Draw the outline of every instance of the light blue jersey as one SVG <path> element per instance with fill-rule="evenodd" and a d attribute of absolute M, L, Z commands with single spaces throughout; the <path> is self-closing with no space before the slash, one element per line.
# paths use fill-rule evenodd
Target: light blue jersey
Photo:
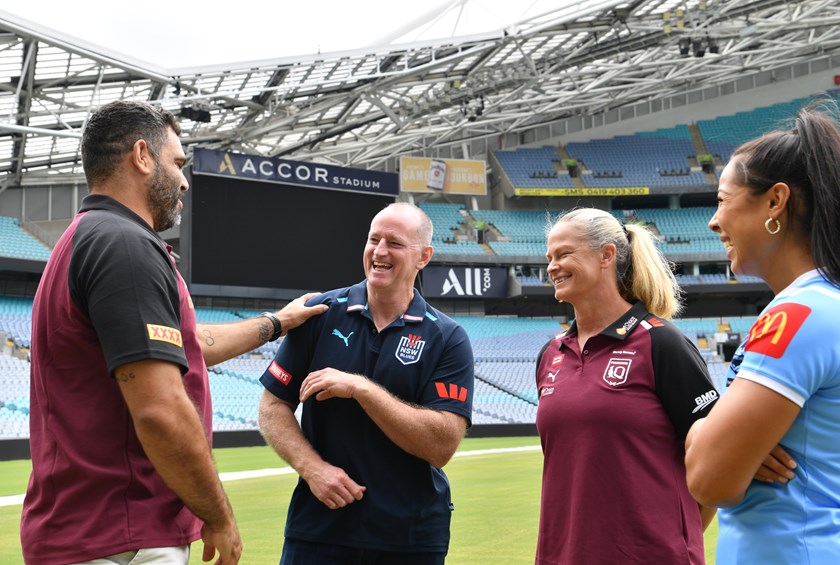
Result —
<path fill-rule="evenodd" d="M 799 405 L 801 411 L 780 443 L 798 464 L 794 479 L 787 484 L 752 482 L 743 501 L 739 505 L 719 511 L 720 529 L 717 550 L 717 565 L 767 564 L 840 565 L 840 291 L 814 270 L 801 276 L 775 298 L 762 313 L 734 357 L 729 377 L 745 378 L 768 387 Z"/>

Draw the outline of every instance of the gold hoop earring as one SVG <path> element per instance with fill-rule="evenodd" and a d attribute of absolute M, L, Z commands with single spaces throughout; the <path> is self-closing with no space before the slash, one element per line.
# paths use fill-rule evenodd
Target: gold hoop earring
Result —
<path fill-rule="evenodd" d="M 766 220 L 764 224 L 766 230 L 769 234 L 774 235 L 778 234 L 781 229 L 781 224 L 779 220 L 771 217 Z M 775 231 L 771 231 L 770 224 L 775 220 Z"/>

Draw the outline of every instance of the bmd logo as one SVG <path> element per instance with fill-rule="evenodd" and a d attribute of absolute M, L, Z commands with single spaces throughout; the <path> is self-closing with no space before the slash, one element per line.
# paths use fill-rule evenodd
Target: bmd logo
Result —
<path fill-rule="evenodd" d="M 446 278 L 443 283 L 442 291 L 442 295 L 446 295 L 453 290 L 457 296 L 482 296 L 492 287 L 492 280 L 489 268 L 463 268 L 463 273 L 459 278 L 460 268 L 456 274 L 456 269 L 450 268 Z"/>

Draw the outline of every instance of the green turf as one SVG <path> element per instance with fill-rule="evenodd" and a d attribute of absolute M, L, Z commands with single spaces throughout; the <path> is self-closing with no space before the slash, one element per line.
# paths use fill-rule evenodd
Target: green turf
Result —
<path fill-rule="evenodd" d="M 17 460 L 13 461 L 0 462 L 0 496 L 8 496 L 21 494 L 25 492 L 31 470 L 31 461 L 27 460 Z"/>
<path fill-rule="evenodd" d="M 542 458 L 539 450 L 456 457 L 445 468 L 452 484 L 454 509 L 452 526 L 452 542 L 447 563 L 455 565 L 513 565 L 533 563 L 539 510 L 540 480 Z M 259 565 L 277 563 L 282 546 L 282 534 L 287 504 L 298 477 L 293 474 L 227 482 L 225 487 L 235 511 L 245 546 L 242 563 Z M 219 471 L 224 472 L 285 466 L 268 447 L 217 449 L 215 455 Z M 19 537 L 20 506 L 0 507 L 0 563 L 7 565 L 22 565 Z M 0 462 L 0 496 L 23 493 L 30 468 L 28 461 Z M 466 438 L 460 450 L 473 450 L 538 445 L 538 438 Z M 707 563 L 714 564 L 713 547 L 717 534 L 717 526 L 714 522 L 707 532 Z M 191 565 L 201 563 L 201 542 L 193 545 Z"/>

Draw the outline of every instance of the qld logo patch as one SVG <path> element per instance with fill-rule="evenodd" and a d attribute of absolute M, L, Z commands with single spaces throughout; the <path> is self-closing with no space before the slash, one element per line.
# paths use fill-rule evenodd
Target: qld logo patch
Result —
<path fill-rule="evenodd" d="M 402 336 L 395 352 L 396 358 L 404 365 L 414 364 L 420 360 L 425 343 L 421 338 L 423 336 L 417 336 L 409 333 L 408 336 Z"/>
<path fill-rule="evenodd" d="M 153 324 L 146 324 L 149 338 L 150 340 L 163 341 L 177 346 L 178 347 L 183 347 L 181 332 L 177 329 L 165 326 Z"/>
<path fill-rule="evenodd" d="M 776 358 L 781 358 L 793 338 L 805 320 L 811 312 L 811 308 L 800 304 L 792 303 L 784 303 L 770 309 L 760 316 L 750 330 L 744 350 L 766 355 Z"/>
<path fill-rule="evenodd" d="M 625 383 L 627 380 L 632 359 L 611 358 L 608 363 L 603 376 L 603 380 L 609 385 L 614 387 Z"/>
<path fill-rule="evenodd" d="M 276 379 L 284 385 L 288 385 L 292 378 L 291 374 L 290 374 L 277 364 L 276 360 L 272 362 L 268 369 L 269 373 L 273 375 Z"/>

